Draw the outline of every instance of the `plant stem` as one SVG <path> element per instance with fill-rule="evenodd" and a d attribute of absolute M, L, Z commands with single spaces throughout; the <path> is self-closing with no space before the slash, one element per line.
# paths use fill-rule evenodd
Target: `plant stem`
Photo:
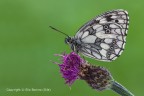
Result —
<path fill-rule="evenodd" d="M 111 88 L 110 89 L 122 96 L 135 96 L 123 86 L 117 82 L 116 81 L 112 81 L 111 84 Z"/>

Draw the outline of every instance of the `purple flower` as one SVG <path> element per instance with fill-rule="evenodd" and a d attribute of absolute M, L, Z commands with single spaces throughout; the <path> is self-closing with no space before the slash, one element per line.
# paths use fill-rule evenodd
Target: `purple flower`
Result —
<path fill-rule="evenodd" d="M 64 63 L 60 64 L 59 63 L 60 71 L 61 73 L 63 78 L 66 80 L 66 84 L 70 85 L 69 86 L 73 83 L 75 83 L 73 82 L 79 78 L 79 76 L 78 75 L 80 71 L 80 67 L 85 61 L 84 60 L 80 58 L 80 56 L 73 52 L 69 53 L 71 54 L 63 54 L 62 58 L 62 62 Z"/>
<path fill-rule="evenodd" d="M 65 79 L 67 85 L 68 84 L 70 87 L 74 82 L 74 81 L 78 79 L 83 80 L 85 80 L 90 86 L 91 87 L 96 90 L 101 91 L 105 90 L 110 89 L 114 91 L 122 96 L 134 96 L 133 94 L 124 87 L 114 80 L 111 74 L 106 68 L 99 66 L 95 66 L 90 64 L 86 61 L 81 58 L 80 57 L 80 56 L 73 52 L 69 53 L 71 54 L 66 54 L 60 55 L 62 58 L 62 64 L 58 64 L 60 68 L 60 72 L 61 72 L 63 78 Z M 57 64 L 57 62 L 53 62 L 56 64 Z"/>

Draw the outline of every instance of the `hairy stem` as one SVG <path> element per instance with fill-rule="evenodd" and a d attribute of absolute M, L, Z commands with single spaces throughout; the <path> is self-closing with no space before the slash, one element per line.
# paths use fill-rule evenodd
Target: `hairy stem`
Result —
<path fill-rule="evenodd" d="M 135 96 L 123 86 L 117 82 L 116 81 L 112 81 L 111 84 L 111 90 L 112 90 L 122 96 Z"/>

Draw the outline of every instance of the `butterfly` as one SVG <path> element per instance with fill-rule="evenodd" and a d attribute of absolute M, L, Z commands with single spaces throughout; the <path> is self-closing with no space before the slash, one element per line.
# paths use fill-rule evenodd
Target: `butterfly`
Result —
<path fill-rule="evenodd" d="M 109 61 L 109 62 L 114 60 L 118 57 L 120 56 L 123 51 L 125 46 L 127 33 L 129 25 L 129 19 L 128 12 L 125 10 L 121 9 L 117 9 L 117 10 L 108 11 L 98 16 L 84 24 L 78 31 L 74 37 L 71 37 L 64 33 L 50 26 L 53 29 L 62 33 L 68 37 L 65 39 L 66 44 L 70 45 L 71 48 L 74 52 L 83 54 L 84 55 L 88 57 L 93 58 L 97 60 L 104 61 Z"/>

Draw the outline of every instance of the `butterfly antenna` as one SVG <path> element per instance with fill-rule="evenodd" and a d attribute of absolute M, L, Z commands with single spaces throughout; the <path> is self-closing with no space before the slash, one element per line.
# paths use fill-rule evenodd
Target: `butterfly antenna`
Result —
<path fill-rule="evenodd" d="M 67 34 L 51 26 L 48 26 L 52 29 L 65 35 L 68 37 L 69 37 Z"/>

